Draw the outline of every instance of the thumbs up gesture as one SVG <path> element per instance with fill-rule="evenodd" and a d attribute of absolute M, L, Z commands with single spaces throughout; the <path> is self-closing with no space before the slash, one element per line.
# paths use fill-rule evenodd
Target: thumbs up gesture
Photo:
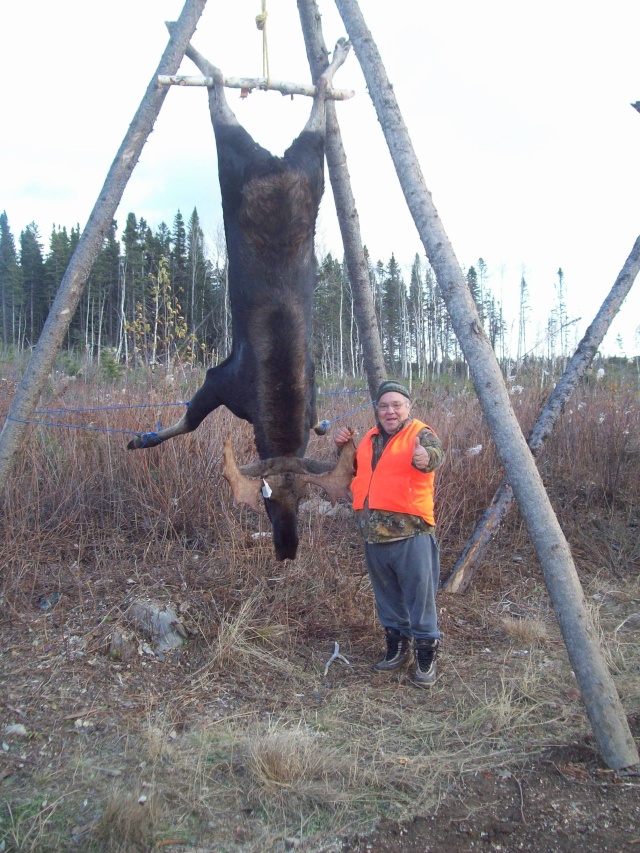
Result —
<path fill-rule="evenodd" d="M 428 468 L 430 461 L 430 455 L 426 448 L 421 445 L 418 437 L 416 436 L 414 443 L 412 461 L 414 466 L 423 472 Z"/>

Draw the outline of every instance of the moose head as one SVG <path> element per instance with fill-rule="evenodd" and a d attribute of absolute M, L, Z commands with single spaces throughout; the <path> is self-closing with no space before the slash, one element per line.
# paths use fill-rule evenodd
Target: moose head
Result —
<path fill-rule="evenodd" d="M 298 545 L 297 514 L 298 506 L 308 484 L 316 484 L 326 492 L 333 506 L 340 499 L 351 500 L 348 490 L 353 474 L 355 447 L 352 439 L 342 447 L 337 463 L 294 457 L 279 457 L 258 461 L 239 467 L 234 456 L 231 439 L 227 439 L 224 445 L 223 475 L 229 483 L 236 501 L 248 505 L 258 512 L 261 496 L 273 528 L 273 544 L 277 560 L 295 559 Z"/>

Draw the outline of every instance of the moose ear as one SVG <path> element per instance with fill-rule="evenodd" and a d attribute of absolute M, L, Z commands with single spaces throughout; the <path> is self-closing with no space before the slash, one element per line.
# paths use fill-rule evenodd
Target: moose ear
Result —
<path fill-rule="evenodd" d="M 229 438 L 224 442 L 223 461 L 223 475 L 229 483 L 236 502 L 241 503 L 246 503 L 257 512 L 259 511 L 259 503 L 262 483 L 260 479 L 252 479 L 241 473 L 237 465 L 233 452 L 231 439 Z"/>
<path fill-rule="evenodd" d="M 303 482 L 316 484 L 325 490 L 332 504 L 335 505 L 338 499 L 350 500 L 349 489 L 354 473 L 355 444 L 351 438 L 341 449 L 337 463 L 333 469 L 323 474 L 302 476 Z"/>

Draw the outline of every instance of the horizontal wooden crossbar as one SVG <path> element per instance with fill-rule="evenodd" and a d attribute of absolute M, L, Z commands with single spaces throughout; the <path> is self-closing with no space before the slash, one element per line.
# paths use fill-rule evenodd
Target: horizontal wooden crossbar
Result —
<path fill-rule="evenodd" d="M 271 80 L 263 77 L 259 78 L 248 78 L 226 77 L 222 81 L 225 87 L 245 90 L 249 92 L 255 89 L 266 91 L 274 90 L 280 92 L 284 95 L 300 95 L 314 97 L 316 93 L 315 86 L 308 84 L 298 84 L 285 81 Z M 200 75 L 158 75 L 158 82 L 163 85 L 196 86 L 204 86 L 209 87 L 214 84 L 214 78 Z M 354 90 L 336 89 L 329 88 L 326 94 L 327 99 L 334 100 L 344 100 L 352 98 L 355 94 Z"/>

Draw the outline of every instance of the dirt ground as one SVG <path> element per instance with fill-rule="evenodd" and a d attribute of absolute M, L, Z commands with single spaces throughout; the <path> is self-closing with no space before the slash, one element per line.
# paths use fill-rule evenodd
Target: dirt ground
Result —
<path fill-rule="evenodd" d="M 383 818 L 375 831 L 364 836 L 353 836 L 342 840 L 339 846 L 323 848 L 328 852 L 333 849 L 351 853 L 461 853 L 474 850 L 503 851 L 572 852 L 580 848 L 593 853 L 608 851 L 638 851 L 640 847 L 640 773 L 621 775 L 604 769 L 589 737 L 581 743 L 546 749 L 517 768 L 489 770 L 459 780 L 431 815 L 419 815 L 407 822 L 390 821 Z M 632 729 L 636 738 L 640 735 L 640 717 L 632 719 Z"/>
<path fill-rule="evenodd" d="M 91 802 L 104 787 L 141 774 L 134 770 L 138 746 L 122 751 L 122 741 L 162 711 L 176 742 L 207 719 L 209 725 L 230 716 L 254 715 L 256 720 L 282 706 L 282 684 L 265 673 L 264 683 L 215 675 L 206 685 L 190 677 L 205 663 L 210 650 L 196 641 L 186 651 L 158 658 L 143 641 L 128 663 L 108 658 L 104 644 L 104 613 L 119 606 L 105 579 L 103 589 L 93 586 L 94 605 L 102 615 L 67 605 L 65 591 L 47 598 L 37 593 L 31 612 L 5 613 L 0 675 L 0 720 L 4 731 L 0 765 L 0 795 L 7 803 L 18 803 L 30 793 L 50 789 L 52 778 L 65 780 L 56 786 L 58 802 L 69 796 L 79 801 L 66 817 L 58 841 L 47 841 L 44 829 L 33 836 L 34 845 L 11 843 L 11 834 L 5 834 L 2 850 L 101 850 L 100 845 L 86 846 L 98 814 Z M 162 851 L 207 853 L 299 850 L 308 853 L 462 853 L 477 850 L 573 851 L 581 844 L 587 851 L 640 851 L 640 777 L 637 772 L 617 773 L 604 767 L 588 725 L 574 741 L 553 743 L 533 732 L 518 752 L 496 753 L 495 766 L 488 760 L 482 769 L 460 767 L 439 790 L 437 803 L 402 820 L 382 816 L 356 831 L 346 823 L 341 832 L 303 834 L 271 839 L 262 848 L 256 839 L 252 808 L 221 818 L 208 840 L 205 834 L 189 844 L 165 834 L 155 845 L 138 843 L 115 848 L 124 851 Z M 473 679 L 497 681 L 508 659 L 518 666 L 527 652 L 515 650 L 488 625 L 481 630 L 468 624 L 471 605 L 460 597 L 448 597 L 442 621 L 451 646 L 442 657 L 440 679 L 431 692 L 411 689 L 404 676 L 381 681 L 370 673 L 370 647 L 353 642 L 345 649 L 353 663 L 351 669 L 334 664 L 327 678 L 313 677 L 314 691 L 295 695 L 307 714 L 310 702 L 318 707 L 361 692 L 373 704 L 405 715 L 442 714 L 452 707 L 457 681 L 471 686 Z M 575 685 L 567 684 L 561 702 L 581 704 Z M 634 712 L 629 720 L 636 739 L 640 736 L 640 713 Z M 45 799 L 41 805 L 40 826 L 55 804 Z M 481 673 L 477 664 L 489 641 L 494 654 L 485 656 Z M 24 725 L 24 735 L 9 727 Z M 553 646 L 561 654 L 561 643 L 554 639 Z"/>

